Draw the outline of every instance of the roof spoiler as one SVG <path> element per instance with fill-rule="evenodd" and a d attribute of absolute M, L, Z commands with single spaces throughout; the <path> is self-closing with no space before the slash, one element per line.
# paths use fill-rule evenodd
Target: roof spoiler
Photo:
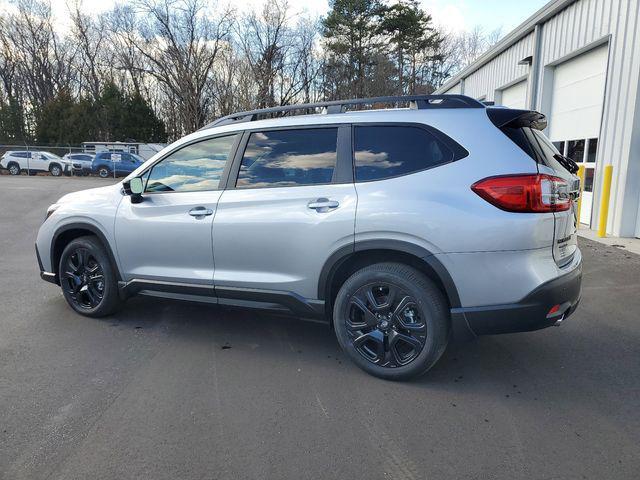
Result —
<path fill-rule="evenodd" d="M 527 127 L 539 130 L 544 130 L 547 126 L 546 116 L 536 111 L 505 108 L 487 108 L 487 114 L 494 125 L 499 128 L 510 127 L 514 128 Z"/>

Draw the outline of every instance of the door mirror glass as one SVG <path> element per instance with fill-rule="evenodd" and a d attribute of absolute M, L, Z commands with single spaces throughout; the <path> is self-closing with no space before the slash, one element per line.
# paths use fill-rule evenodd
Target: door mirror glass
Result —
<path fill-rule="evenodd" d="M 131 192 L 132 195 L 140 195 L 144 192 L 144 187 L 142 179 L 138 177 L 133 177 L 129 182 L 129 188 Z"/>

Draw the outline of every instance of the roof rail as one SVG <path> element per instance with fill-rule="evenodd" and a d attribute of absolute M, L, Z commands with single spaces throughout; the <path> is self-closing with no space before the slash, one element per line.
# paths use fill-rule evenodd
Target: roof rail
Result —
<path fill-rule="evenodd" d="M 363 105 L 381 103 L 408 103 L 412 109 L 440 109 L 463 108 L 486 108 L 482 103 L 468 96 L 456 94 L 441 94 L 435 95 L 387 96 L 344 100 L 340 100 L 312 103 L 280 106 L 234 113 L 223 117 L 201 128 L 203 130 L 213 127 L 233 123 L 248 122 L 258 120 L 261 115 L 269 115 L 284 114 L 288 112 L 303 111 L 307 114 L 325 113 L 332 114 L 346 112 L 346 107 L 354 105 Z M 324 112 L 317 112 L 320 108 Z"/>

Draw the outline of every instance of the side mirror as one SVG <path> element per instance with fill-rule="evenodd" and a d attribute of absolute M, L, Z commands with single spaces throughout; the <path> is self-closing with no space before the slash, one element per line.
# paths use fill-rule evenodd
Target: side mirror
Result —
<path fill-rule="evenodd" d="M 134 177 L 134 178 L 130 180 L 129 185 L 130 183 L 130 189 L 133 195 L 140 195 L 144 192 L 144 187 L 142 179 L 138 177 Z"/>
<path fill-rule="evenodd" d="M 132 203 L 140 203 L 143 199 L 142 194 L 144 190 L 144 185 L 142 179 L 138 177 L 135 177 L 123 183 L 123 187 L 124 193 L 130 196 Z"/>

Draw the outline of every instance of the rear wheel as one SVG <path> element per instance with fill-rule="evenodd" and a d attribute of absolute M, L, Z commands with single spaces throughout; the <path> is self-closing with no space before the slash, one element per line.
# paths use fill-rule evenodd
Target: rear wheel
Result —
<path fill-rule="evenodd" d="M 109 169 L 106 167 L 100 167 L 98 170 L 98 174 L 101 178 L 105 178 L 109 177 L 110 173 Z"/>
<path fill-rule="evenodd" d="M 373 375 L 389 380 L 405 380 L 423 374 L 435 364 L 445 350 L 448 341 L 449 323 L 446 299 L 430 279 L 410 266 L 394 263 L 381 263 L 366 267 L 356 272 L 345 282 L 338 293 L 334 307 L 334 328 L 341 347 L 359 367 Z"/>
<path fill-rule="evenodd" d="M 12 163 L 8 165 L 8 170 L 11 175 L 20 175 L 21 171 L 19 165 L 16 163 Z"/>
<path fill-rule="evenodd" d="M 108 256 L 102 244 L 94 237 L 87 236 L 78 238 L 70 242 L 65 248 L 60 259 L 59 272 L 60 283 L 65 299 L 74 310 L 86 316 L 99 317 L 114 313 L 122 305 L 118 294 L 116 273 L 112 267 Z"/>

